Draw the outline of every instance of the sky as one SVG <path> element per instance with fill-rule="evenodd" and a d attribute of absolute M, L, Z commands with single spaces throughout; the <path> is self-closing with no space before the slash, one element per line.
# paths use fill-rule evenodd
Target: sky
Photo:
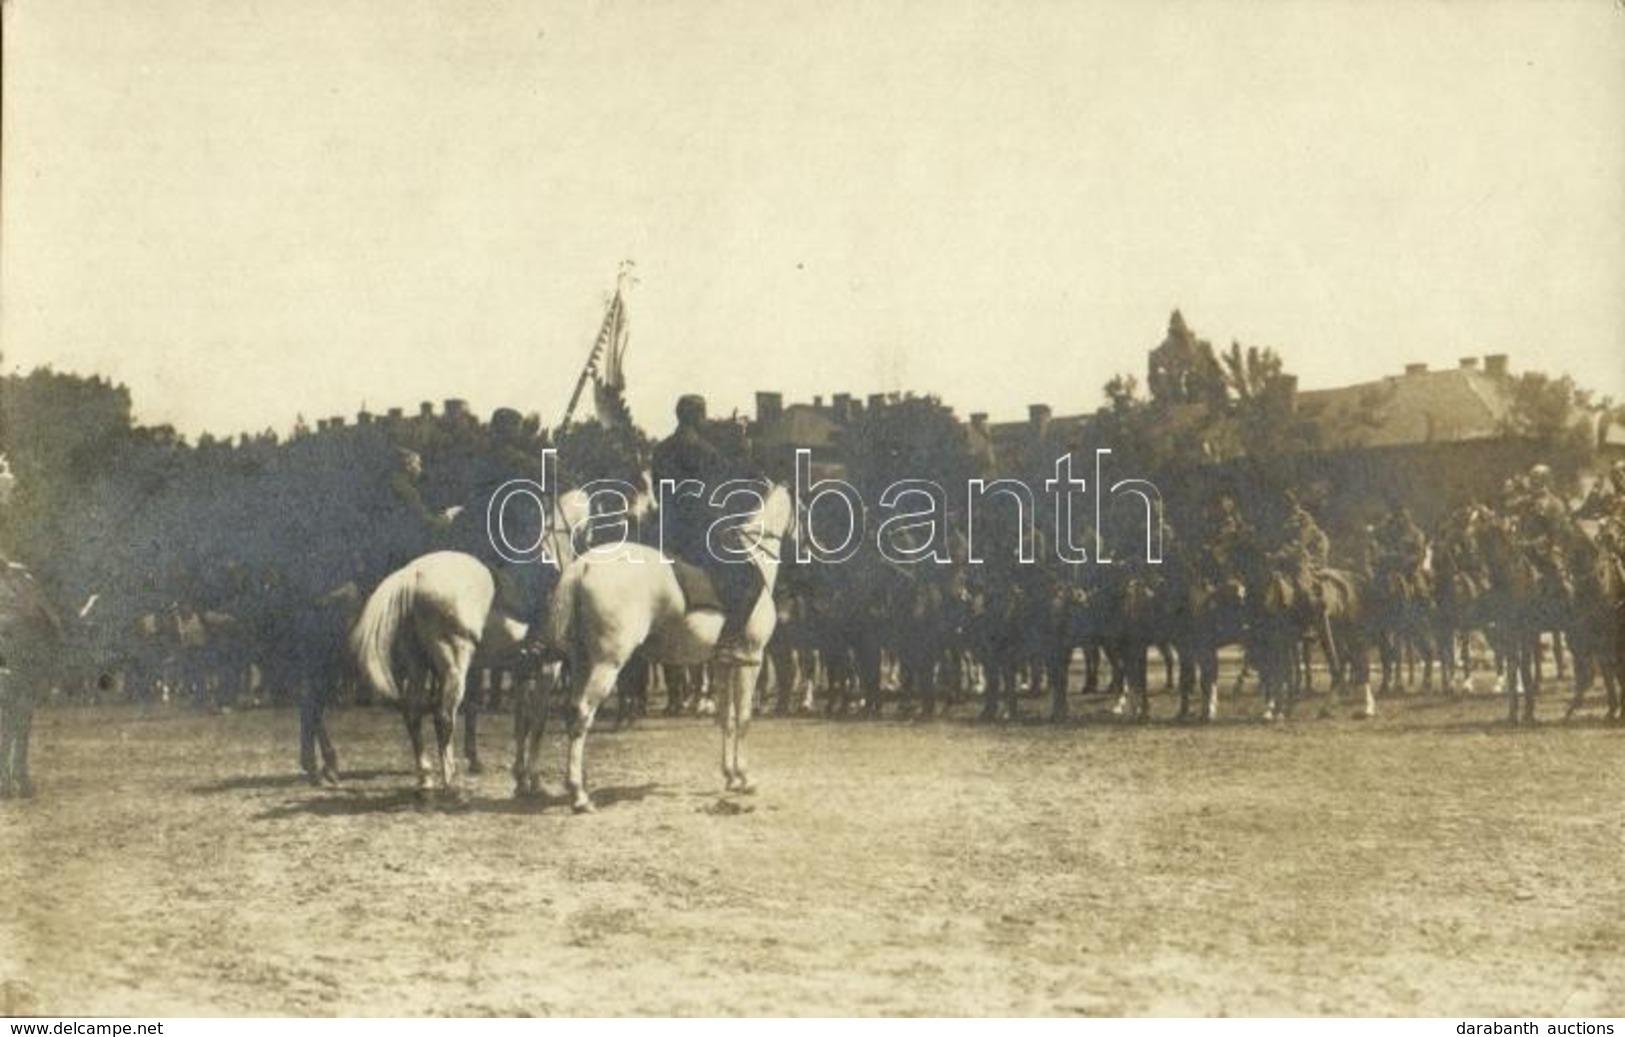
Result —
<path fill-rule="evenodd" d="M 1140 374 L 1176 306 L 1203 338 L 1276 348 L 1305 388 L 1340 385 L 1494 352 L 1625 401 L 1625 4 L 1591 2 L 962 2 L 355 0 L 6 0 L 0 234 L 0 345 L 5 370 L 55 369 L 107 375 L 131 387 L 138 421 L 227 434 L 458 396 L 483 413 L 505 404 L 558 420 L 624 259 L 634 260 L 628 400 L 639 423 L 663 432 L 679 393 L 705 392 L 714 414 L 752 409 L 756 389 L 789 397 L 903 390 L 937 393 L 958 410 L 1018 419 L 1034 401 L 1067 413 L 1093 409 L 1113 373 Z"/>

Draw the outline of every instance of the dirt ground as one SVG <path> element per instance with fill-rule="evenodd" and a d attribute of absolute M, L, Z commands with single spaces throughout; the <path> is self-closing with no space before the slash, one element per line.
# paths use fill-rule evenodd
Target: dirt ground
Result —
<path fill-rule="evenodd" d="M 417 808 L 398 718 L 380 709 L 343 710 L 333 725 L 350 779 L 341 790 L 310 789 L 294 774 L 297 716 L 289 709 L 207 716 L 179 708 L 100 707 L 43 709 L 36 725 L 37 800 L 0 805 L 0 1014 L 235 1015 L 877 1015 L 881 1014 L 1625 1016 L 1625 731 L 1590 716 L 1518 730 L 1499 724 L 1503 703 L 1485 693 L 1458 702 L 1416 697 L 1385 700 L 1380 718 L 1258 722 L 1254 701 L 1226 703 L 1233 716 L 1211 726 L 1123 724 L 1087 700 L 1072 726 L 972 723 L 973 704 L 932 722 L 762 718 L 751 731 L 757 796 L 722 797 L 716 729 L 705 720 L 652 718 L 625 732 L 595 731 L 590 758 L 599 814 L 575 818 L 558 797 L 539 808 L 509 798 L 507 717 L 490 717 L 481 744 L 491 766 L 463 811 Z"/>

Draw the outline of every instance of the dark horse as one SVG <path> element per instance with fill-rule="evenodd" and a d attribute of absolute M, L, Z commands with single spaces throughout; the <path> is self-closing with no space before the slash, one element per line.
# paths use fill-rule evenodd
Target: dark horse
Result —
<path fill-rule="evenodd" d="M 1601 675 L 1607 697 L 1607 720 L 1618 722 L 1622 717 L 1621 686 L 1621 664 L 1625 646 L 1625 552 L 1625 528 L 1612 518 L 1604 520 L 1594 538 L 1577 537 L 1575 555 L 1575 597 L 1573 615 L 1569 631 L 1569 645 L 1574 657 L 1574 695 L 1567 712 L 1570 716 L 1580 707 L 1594 675 Z"/>
<path fill-rule="evenodd" d="M 1176 608 L 1173 617 L 1175 642 L 1182 660 L 1190 659 L 1189 667 L 1182 664 L 1180 679 L 1181 704 L 1179 717 L 1184 720 L 1192 715 L 1191 695 L 1194 691 L 1201 696 L 1197 714 L 1202 721 L 1216 720 L 1218 709 L 1219 649 L 1225 646 L 1243 644 L 1247 635 L 1247 605 L 1244 585 L 1239 577 L 1193 576 L 1177 593 L 1183 600 L 1183 608 Z"/>
<path fill-rule="evenodd" d="M 1396 688 L 1402 691 L 1409 685 L 1403 667 L 1408 650 L 1422 655 L 1424 667 L 1421 691 L 1426 694 L 1432 687 L 1435 652 L 1433 641 L 1436 624 L 1433 619 L 1433 599 L 1421 574 L 1407 574 L 1392 566 L 1379 566 L 1373 574 L 1368 588 L 1370 631 L 1377 641 L 1382 674 L 1379 692 L 1385 694 Z"/>
<path fill-rule="evenodd" d="M 1434 607 L 1431 614 L 1441 671 L 1441 681 L 1448 694 L 1463 694 L 1470 690 L 1472 659 L 1470 649 L 1471 631 L 1489 627 L 1488 576 L 1469 531 L 1481 508 L 1473 507 L 1453 515 L 1442 528 L 1433 545 Z"/>
<path fill-rule="evenodd" d="M 0 798 L 30 798 L 35 792 L 28 770 L 28 754 L 34 706 L 61 671 L 64 627 L 27 568 L 0 558 Z"/>
<path fill-rule="evenodd" d="M 1554 588 L 1517 541 L 1512 523 L 1481 511 L 1474 514 L 1467 531 L 1483 560 L 1488 579 L 1487 606 L 1493 625 L 1493 641 L 1506 669 L 1506 686 L 1509 722 L 1520 722 L 1519 693 L 1523 695 L 1522 721 L 1534 722 L 1539 679 L 1540 634 L 1566 614 L 1563 589 Z"/>

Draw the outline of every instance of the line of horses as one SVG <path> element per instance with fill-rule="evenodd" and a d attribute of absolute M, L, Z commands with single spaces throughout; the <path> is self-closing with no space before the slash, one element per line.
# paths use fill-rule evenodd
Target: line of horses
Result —
<path fill-rule="evenodd" d="M 1375 713 L 1376 695 L 1400 684 L 1406 657 L 1421 660 L 1424 684 L 1459 693 L 1467 683 L 1469 640 L 1481 638 L 1494 652 L 1510 721 L 1535 719 L 1544 641 L 1567 648 L 1575 681 L 1570 713 L 1600 678 L 1610 720 L 1621 720 L 1625 608 L 1625 526 L 1616 515 L 1573 531 L 1559 566 L 1529 548 L 1517 519 L 1477 504 L 1457 511 L 1437 530 L 1420 573 L 1387 566 L 1294 572 L 1263 542 L 1231 542 L 1218 560 L 1213 544 L 1169 542 L 1162 564 L 895 564 L 872 552 L 840 565 L 797 565 L 786 545 L 800 525 L 791 494 L 775 486 L 741 548 L 762 573 L 763 593 L 751 617 L 749 664 L 705 667 L 722 621 L 718 612 L 689 610 L 672 568 L 645 546 L 583 553 L 575 535 L 588 517 L 585 497 L 565 493 L 552 503 L 545 530 L 552 566 L 536 566 L 550 600 L 546 636 L 536 637 L 498 607 L 497 581 L 484 563 L 454 551 L 426 555 L 387 578 L 369 596 L 347 583 L 311 609 L 278 611 L 286 627 L 273 645 L 232 614 L 176 607 L 141 618 L 127 680 L 195 696 L 220 695 L 255 671 L 261 683 L 303 688 L 300 764 L 314 780 L 336 782 L 340 768 L 323 716 L 344 668 L 376 698 L 403 703 L 422 790 L 455 786 L 454 734 L 463 725 L 473 769 L 476 712 L 459 721 L 471 669 L 500 668 L 515 673 L 515 791 L 534 796 L 541 788 L 538 748 L 555 690 L 569 688 L 566 788 L 576 809 L 591 809 L 585 770 L 586 738 L 604 701 L 619 689 L 622 715 L 646 708 L 650 672 L 665 673 L 671 700 L 694 672 L 708 669 L 720 695 L 725 788 L 751 789 L 746 735 L 768 663 L 782 711 L 809 702 L 816 681 L 832 710 L 878 714 L 889 690 L 908 711 L 932 714 L 944 700 L 979 693 L 984 719 L 1015 716 L 1020 692 L 1047 693 L 1051 720 L 1067 718 L 1074 659 L 1082 651 L 1085 693 L 1105 687 L 1132 720 L 1151 717 L 1149 658 L 1161 654 L 1166 685 L 1178 688 L 1180 718 L 1212 719 L 1219 711 L 1221 650 L 1238 650 L 1257 679 L 1266 718 L 1289 714 L 1311 682 L 1318 655 L 1336 693 L 1353 692 L 1362 716 Z M 76 616 L 64 625 L 23 568 L 9 563 L 0 572 L 0 795 L 28 794 L 27 747 L 33 702 L 61 679 Z M 435 725 L 432 748 L 420 733 L 426 717 Z M 1380 685 L 1372 687 L 1372 657 L 1380 664 Z"/>
<path fill-rule="evenodd" d="M 873 558 L 839 566 L 793 566 L 783 544 L 798 528 L 793 502 L 782 486 L 768 494 L 748 550 L 766 585 L 747 627 L 752 663 L 712 667 L 721 688 L 722 768 L 727 791 L 751 791 L 746 738 L 764 662 L 770 659 L 783 709 L 816 677 L 824 681 L 833 709 L 861 700 L 865 712 L 878 712 L 888 672 L 908 708 L 931 714 L 942 699 L 979 683 L 985 719 L 1016 714 L 1018 689 L 1048 690 L 1051 720 L 1066 719 L 1072 661 L 1083 650 L 1086 692 L 1096 690 L 1105 658 L 1121 711 L 1142 723 L 1150 717 L 1149 658 L 1160 652 L 1168 684 L 1179 689 L 1179 718 L 1213 719 L 1219 711 L 1219 652 L 1233 645 L 1257 678 L 1267 718 L 1289 715 L 1312 681 L 1312 656 L 1321 656 L 1334 694 L 1353 693 L 1361 717 L 1375 714 L 1377 693 L 1399 684 L 1406 655 L 1421 657 L 1426 691 L 1437 665 L 1444 690 L 1465 689 L 1470 638 L 1483 637 L 1495 653 L 1511 721 L 1534 720 L 1543 634 L 1568 647 L 1576 671 L 1573 710 L 1598 676 L 1605 684 L 1609 720 L 1622 716 L 1619 678 L 1625 638 L 1625 536 L 1612 518 L 1574 539 L 1565 573 L 1540 564 L 1520 537 L 1516 519 L 1477 505 L 1454 514 L 1434 539 L 1426 571 L 1318 569 L 1303 577 L 1262 543 L 1234 543 L 1220 566 L 1205 545 L 1172 545 L 1162 565 L 897 565 Z M 548 535 L 559 537 L 546 643 L 554 649 L 515 703 L 515 792 L 532 796 L 540 790 L 538 751 L 551 689 L 568 685 L 566 788 L 575 810 L 591 810 L 585 771 L 586 739 L 601 705 L 620 686 L 635 705 L 627 668 L 697 665 L 709 657 L 722 623 L 720 613 L 688 610 L 673 571 L 649 548 L 633 545 L 610 554 L 576 553 L 559 511 Z M 349 644 L 374 696 L 403 703 L 423 794 L 456 789 L 454 735 L 469 670 L 478 663 L 513 665 L 526 633 L 491 607 L 495 593 L 489 570 L 470 557 L 446 552 L 422 557 L 384 581 L 368 600 Z M 306 768 L 313 770 L 311 745 L 328 745 L 319 709 L 307 710 Z M 424 717 L 433 717 L 436 737 L 432 751 L 419 732 Z M 1371 686 L 1371 655 L 1381 660 L 1381 689 Z"/>

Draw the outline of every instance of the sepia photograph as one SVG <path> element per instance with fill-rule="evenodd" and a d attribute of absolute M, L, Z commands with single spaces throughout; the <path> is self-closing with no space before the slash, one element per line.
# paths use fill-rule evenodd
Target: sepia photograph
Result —
<path fill-rule="evenodd" d="M 0 1016 L 30 1019 L 1048 1017 L 1531 1020 L 1607 1035 L 1625 1000 L 1625 4 L 1615 0 L 846 0 L 825 4 L 732 0 L 0 0 Z"/>

